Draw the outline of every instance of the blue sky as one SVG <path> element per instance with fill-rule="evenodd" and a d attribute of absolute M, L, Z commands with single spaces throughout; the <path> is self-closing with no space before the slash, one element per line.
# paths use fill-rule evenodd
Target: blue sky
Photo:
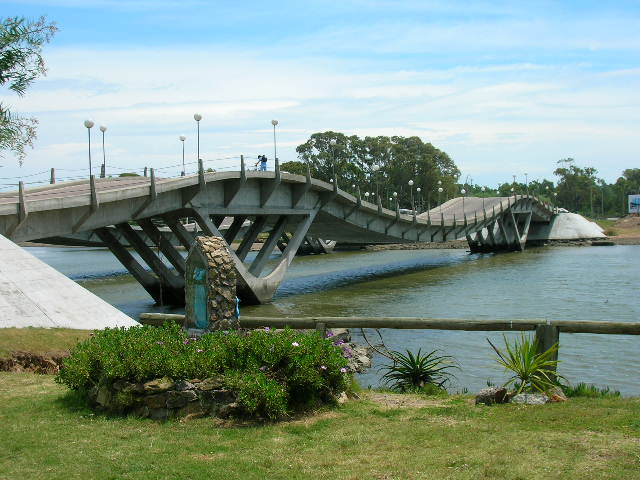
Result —
<path fill-rule="evenodd" d="M 56 166 L 59 176 L 81 175 L 87 164 L 85 117 L 106 125 L 107 164 L 122 169 L 172 166 L 181 162 L 180 133 L 188 136 L 185 146 L 187 162 L 196 159 L 194 112 L 201 112 L 201 156 L 216 168 L 234 168 L 241 153 L 250 158 L 262 153 L 273 156 L 271 118 L 278 118 L 278 156 L 284 161 L 296 159 L 295 148 L 314 132 L 328 130 L 360 135 L 417 135 L 451 154 L 463 173 L 478 183 L 494 185 L 528 173 L 530 179 L 552 176 L 556 160 L 571 156 L 581 165 L 595 166 L 606 180 L 614 181 L 624 168 L 640 167 L 637 151 L 640 120 L 640 4 L 636 2 L 578 2 L 392 1 L 220 2 L 159 0 L 119 1 L 36 0 L 17 2 L 0 1 L 0 15 L 46 16 L 61 29 L 44 51 L 49 71 L 21 100 L 1 92 L 3 103 L 40 119 L 39 139 L 21 169 L 13 158 L 3 158 L 0 183 L 12 183 L 17 175 L 36 181 L 46 175 L 25 177 Z M 93 129 L 94 165 L 101 159 L 100 131 Z M 178 166 L 161 170 L 168 175 L 177 174 Z"/>

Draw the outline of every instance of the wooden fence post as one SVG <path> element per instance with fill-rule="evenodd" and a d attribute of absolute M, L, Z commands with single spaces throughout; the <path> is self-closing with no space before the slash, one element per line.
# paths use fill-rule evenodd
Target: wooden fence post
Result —
<path fill-rule="evenodd" d="M 538 354 L 545 352 L 555 344 L 559 342 L 559 327 L 551 325 L 537 325 L 535 332 L 536 332 L 535 336 L 538 346 Z M 549 358 L 552 360 L 558 360 L 558 351 L 556 351 L 554 355 Z"/>

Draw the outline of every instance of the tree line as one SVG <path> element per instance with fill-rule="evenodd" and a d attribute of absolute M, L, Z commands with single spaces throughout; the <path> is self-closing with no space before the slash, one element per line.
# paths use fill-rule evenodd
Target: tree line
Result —
<path fill-rule="evenodd" d="M 397 198 L 401 207 L 411 208 L 411 198 L 418 210 L 423 211 L 447 200 L 461 195 L 487 197 L 529 193 L 574 212 L 593 217 L 625 214 L 627 210 L 627 194 L 640 193 L 640 168 L 625 169 L 615 183 L 609 184 L 597 176 L 596 168 L 578 166 L 573 158 L 560 159 L 553 173 L 557 180 L 535 179 L 525 183 L 515 182 L 500 184 L 495 187 L 460 181 L 460 171 L 448 154 L 429 143 L 424 142 L 418 137 L 386 136 L 368 137 L 348 136 L 338 132 L 329 131 L 312 134 L 308 140 L 296 148 L 299 160 L 286 162 L 281 165 L 282 170 L 292 173 L 305 175 L 308 167 L 312 177 L 329 182 L 336 179 L 341 189 L 361 196 L 373 203 L 381 202 L 385 207 L 393 207 Z"/>

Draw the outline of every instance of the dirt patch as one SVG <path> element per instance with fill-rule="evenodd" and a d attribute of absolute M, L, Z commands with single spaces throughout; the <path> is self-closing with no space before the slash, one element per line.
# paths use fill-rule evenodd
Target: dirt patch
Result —
<path fill-rule="evenodd" d="M 54 375 L 58 373 L 63 364 L 64 359 L 69 356 L 69 352 L 48 352 L 43 354 L 39 354 L 28 352 L 16 351 L 18 352 L 12 352 L 9 358 L 0 359 L 0 371 L 17 372 L 17 373 L 28 372 L 32 373 Z"/>
<path fill-rule="evenodd" d="M 407 394 L 401 394 L 381 392 L 367 392 L 361 394 L 362 398 L 373 402 L 384 408 L 390 409 L 405 408 L 441 407 L 446 406 L 446 402 L 440 398 L 431 398 L 419 395 Z"/>
<path fill-rule="evenodd" d="M 626 242 L 623 244 L 634 244 L 632 243 L 626 243 L 634 240 L 640 244 L 640 216 L 636 216 L 628 215 L 616 221 L 612 228 L 617 234 L 611 238 L 617 243 Z"/>

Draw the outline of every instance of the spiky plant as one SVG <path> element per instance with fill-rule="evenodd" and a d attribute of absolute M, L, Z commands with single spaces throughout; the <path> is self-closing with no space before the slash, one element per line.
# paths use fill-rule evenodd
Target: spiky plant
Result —
<path fill-rule="evenodd" d="M 505 345 L 505 353 L 501 352 L 488 338 L 487 340 L 498 356 L 495 360 L 507 370 L 513 373 L 512 377 L 504 384 L 505 387 L 513 385 L 516 387 L 516 394 L 523 392 L 545 392 L 558 384 L 556 379 L 560 377 L 555 372 L 558 362 L 554 357 L 558 349 L 558 342 L 544 352 L 538 354 L 538 340 L 532 340 L 523 333 L 520 338 L 516 338 L 512 345 L 503 334 Z"/>
<path fill-rule="evenodd" d="M 420 348 L 415 355 L 410 351 L 406 349 L 406 355 L 396 351 L 390 351 L 389 356 L 393 361 L 392 365 L 384 367 L 380 370 L 387 372 L 382 376 L 382 380 L 391 388 L 402 392 L 419 390 L 428 385 L 433 385 L 439 388 L 443 388 L 452 375 L 448 370 L 456 367 L 453 357 L 438 355 L 436 350 L 424 355 L 421 352 Z"/>

